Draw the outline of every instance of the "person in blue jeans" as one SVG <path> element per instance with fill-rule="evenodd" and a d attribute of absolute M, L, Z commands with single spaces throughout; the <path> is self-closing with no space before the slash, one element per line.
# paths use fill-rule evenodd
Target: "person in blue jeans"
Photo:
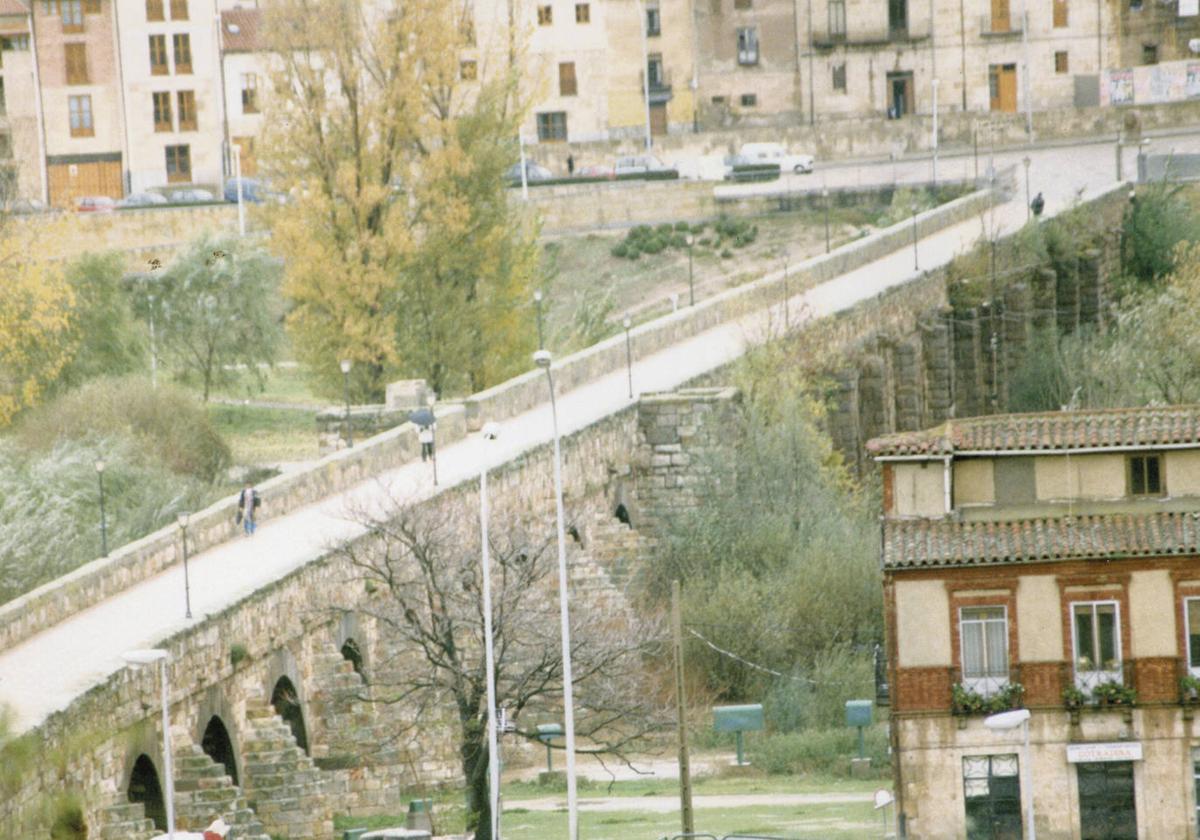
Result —
<path fill-rule="evenodd" d="M 239 495 L 238 512 L 238 517 L 243 525 L 246 537 L 253 535 L 256 529 L 256 521 L 257 511 L 261 503 L 259 495 L 250 482 L 246 482 L 245 486 Z"/>

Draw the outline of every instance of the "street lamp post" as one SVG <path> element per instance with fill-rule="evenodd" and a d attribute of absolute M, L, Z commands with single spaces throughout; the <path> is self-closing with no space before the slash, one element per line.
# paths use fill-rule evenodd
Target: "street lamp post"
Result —
<path fill-rule="evenodd" d="M 1028 709 L 1019 709 L 991 715 L 984 720 L 985 727 L 993 731 L 1007 731 L 1022 726 L 1024 738 L 1022 762 L 1025 766 L 1024 776 L 1029 797 L 1027 815 L 1027 840 L 1036 840 L 1034 801 L 1034 786 L 1033 769 L 1030 754 L 1030 720 L 1031 714 Z"/>
<path fill-rule="evenodd" d="M 183 564 L 185 579 L 185 618 L 191 619 L 192 615 L 190 607 L 190 591 L 189 568 L 188 564 L 189 556 L 187 537 L 187 531 L 189 519 L 189 514 L 186 512 L 182 512 L 177 515 L 177 521 L 181 531 L 181 538 L 183 554 Z"/>
<path fill-rule="evenodd" d="M 831 250 L 830 235 L 829 206 L 829 192 L 827 188 L 823 188 L 821 193 L 823 202 L 824 216 L 825 240 L 826 253 L 828 254 Z"/>
<path fill-rule="evenodd" d="M 433 475 L 433 483 L 436 487 L 438 483 L 437 460 L 436 425 L 436 417 L 434 416 L 430 425 L 430 431 L 432 438 L 431 444 L 432 446 L 431 458 Z M 436 392 L 430 391 L 426 398 L 427 405 L 432 416 L 436 404 L 437 396 Z"/>
<path fill-rule="evenodd" d="M 627 361 L 628 393 L 630 399 L 634 398 L 633 397 L 632 358 L 631 353 L 631 342 L 630 331 L 632 324 L 630 317 L 625 317 L 623 321 L 623 326 L 625 334 L 626 353 Z"/>
<path fill-rule="evenodd" d="M 919 271 L 918 244 L 918 227 L 917 223 L 918 207 L 915 203 L 912 206 L 912 218 L 913 224 L 912 228 L 913 236 L 914 270 Z"/>
<path fill-rule="evenodd" d="M 534 299 L 536 310 L 536 317 L 538 340 L 538 350 L 544 349 L 543 323 L 542 310 L 543 293 L 540 289 L 534 291 Z"/>
<path fill-rule="evenodd" d="M 353 440 L 350 404 L 349 374 L 352 367 L 352 360 L 348 359 L 344 359 L 340 361 L 340 368 L 343 374 L 345 411 L 345 435 L 347 442 L 347 448 L 353 448 Z"/>
<path fill-rule="evenodd" d="M 98 479 L 99 491 L 99 502 L 101 545 L 101 557 L 108 557 L 106 527 L 105 496 L 103 477 L 106 466 L 106 462 L 101 458 L 97 458 L 94 464 Z"/>
<path fill-rule="evenodd" d="M 480 516 L 481 538 L 482 589 L 485 646 L 488 717 L 489 792 L 490 838 L 496 840 L 499 836 L 500 817 L 499 808 L 500 771 L 499 767 L 495 669 L 492 603 L 490 575 L 490 552 L 488 522 L 488 502 L 487 463 L 485 454 L 480 463 Z M 490 421 L 481 429 L 484 441 L 493 441 L 499 436 L 499 425 Z"/>
<path fill-rule="evenodd" d="M 689 290 L 689 305 L 693 307 L 695 303 L 694 288 L 693 249 L 695 239 L 694 235 L 689 232 L 685 238 L 688 250 L 688 268 Z"/>
<path fill-rule="evenodd" d="M 1025 192 L 1027 216 L 1027 222 L 1031 217 L 1030 177 L 1030 171 L 1031 159 L 1027 154 L 1023 159 L 1025 178 Z"/>
<path fill-rule="evenodd" d="M 173 762 L 169 730 L 168 685 L 167 664 L 171 655 L 164 649 L 140 649 L 129 651 L 123 654 L 124 661 L 133 668 L 137 668 L 158 663 L 160 667 L 161 691 L 161 710 L 163 737 L 163 763 L 166 786 L 167 833 L 170 840 L 174 840 L 175 830 Z"/>
<path fill-rule="evenodd" d="M 573 696 L 573 680 L 571 658 L 565 525 L 561 463 L 561 456 L 554 385 L 551 368 L 552 356 L 548 351 L 542 350 L 534 354 L 534 362 L 546 372 L 551 405 L 554 447 L 554 471 L 559 579 L 560 616 L 563 668 L 563 696 L 568 805 L 568 840 L 578 840 L 578 803 L 575 758 L 575 738 Z"/>

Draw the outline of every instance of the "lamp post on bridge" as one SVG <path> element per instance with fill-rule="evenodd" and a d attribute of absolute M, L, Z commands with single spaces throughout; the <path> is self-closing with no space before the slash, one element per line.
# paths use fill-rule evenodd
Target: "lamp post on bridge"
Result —
<path fill-rule="evenodd" d="M 491 831 L 489 836 L 494 840 L 499 837 L 500 818 L 499 807 L 500 774 L 498 748 L 498 734 L 492 604 L 490 573 L 490 552 L 488 522 L 488 495 L 486 448 L 480 462 L 480 515 L 481 537 L 482 592 L 484 627 L 486 679 L 488 714 L 487 734 L 489 767 L 489 807 Z M 482 427 L 482 435 L 485 442 L 495 441 L 499 434 L 499 425 L 490 421 Z"/>
<path fill-rule="evenodd" d="M 538 350 L 544 349 L 543 320 L 542 310 L 543 292 L 539 289 L 534 292 L 534 299 L 536 310 L 536 318 L 538 341 Z"/>
<path fill-rule="evenodd" d="M 185 618 L 191 619 L 192 615 L 190 607 L 190 592 L 189 569 L 188 565 L 189 555 L 187 536 L 187 531 L 189 520 L 189 514 L 186 512 L 182 512 L 177 515 L 177 520 L 181 533 L 181 537 L 183 557 L 183 564 L 185 580 Z"/>
<path fill-rule="evenodd" d="M 626 316 L 623 321 L 623 326 L 625 334 L 625 340 L 627 361 L 628 395 L 631 400 L 633 396 L 632 359 L 631 352 L 631 342 L 630 331 L 632 324 L 631 318 Z"/>
<path fill-rule="evenodd" d="M 575 738 L 572 665 L 571 657 L 566 546 L 560 439 L 558 427 L 554 383 L 551 369 L 552 357 L 547 350 L 539 350 L 534 356 L 535 364 L 546 372 L 551 405 L 554 451 L 554 472 L 559 578 L 560 621 L 562 652 L 564 728 L 567 771 L 568 840 L 578 840 L 578 801 L 575 759 Z"/>
<path fill-rule="evenodd" d="M 103 478 L 104 472 L 106 468 L 106 463 L 103 458 L 98 458 L 93 465 L 97 474 L 99 490 L 99 502 L 101 545 L 101 557 L 108 557 L 106 527 L 105 492 Z"/>
<path fill-rule="evenodd" d="M 345 411 L 345 435 L 347 443 L 347 448 L 353 448 L 353 443 L 352 424 L 350 406 L 350 397 L 349 374 L 352 367 L 352 360 L 348 359 L 342 359 L 339 364 L 343 376 Z"/>

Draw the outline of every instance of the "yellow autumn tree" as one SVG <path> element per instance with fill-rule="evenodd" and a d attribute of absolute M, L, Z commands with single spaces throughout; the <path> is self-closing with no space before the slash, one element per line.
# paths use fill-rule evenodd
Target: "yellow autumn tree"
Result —
<path fill-rule="evenodd" d="M 534 344 L 518 318 L 537 272 L 536 225 L 509 206 L 502 173 L 516 158 L 517 130 L 523 111 L 514 61 L 500 61 L 494 72 L 475 59 L 476 78 L 463 80 L 462 63 L 473 50 L 474 26 L 462 4 L 433 0 L 364 4 L 351 0 L 275 0 L 267 6 L 269 41 L 278 63 L 263 163 L 275 187 L 288 191 L 293 200 L 273 213 L 273 245 L 285 261 L 284 292 L 291 307 L 287 322 L 297 353 L 329 391 L 340 392 L 339 359 L 351 358 L 356 397 L 379 397 L 390 378 L 422 376 L 439 392 L 465 392 L 484 388 L 524 368 Z"/>
<path fill-rule="evenodd" d="M 71 359 L 73 348 L 70 333 L 73 302 L 73 293 L 61 270 L 49 263 L 32 261 L 31 255 L 38 254 L 37 236 L 30 225 L 7 223 L 0 218 L 0 427 L 7 425 L 18 412 L 37 403 L 43 392 Z"/>

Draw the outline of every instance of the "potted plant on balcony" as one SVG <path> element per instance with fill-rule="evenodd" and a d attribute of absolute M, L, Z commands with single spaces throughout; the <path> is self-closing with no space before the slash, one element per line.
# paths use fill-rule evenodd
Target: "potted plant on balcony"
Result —
<path fill-rule="evenodd" d="M 1069 685 L 1062 690 L 1062 697 L 1065 707 L 1069 713 L 1071 723 L 1076 725 L 1079 721 L 1079 714 L 1080 710 L 1087 700 L 1087 695 L 1083 690 L 1073 685 Z"/>
<path fill-rule="evenodd" d="M 983 695 L 966 687 L 959 682 L 952 685 L 951 711 L 953 715 L 964 716 L 983 713 L 987 700 Z"/>
<path fill-rule="evenodd" d="M 1180 678 L 1179 683 L 1181 702 L 1186 705 L 1195 705 L 1200 704 L 1200 678 L 1191 674 L 1186 674 Z"/>
<path fill-rule="evenodd" d="M 1119 708 L 1127 722 L 1132 720 L 1132 707 L 1136 701 L 1136 691 L 1131 687 L 1126 686 L 1118 682 L 1103 682 L 1093 688 L 1092 697 L 1100 708 Z"/>

